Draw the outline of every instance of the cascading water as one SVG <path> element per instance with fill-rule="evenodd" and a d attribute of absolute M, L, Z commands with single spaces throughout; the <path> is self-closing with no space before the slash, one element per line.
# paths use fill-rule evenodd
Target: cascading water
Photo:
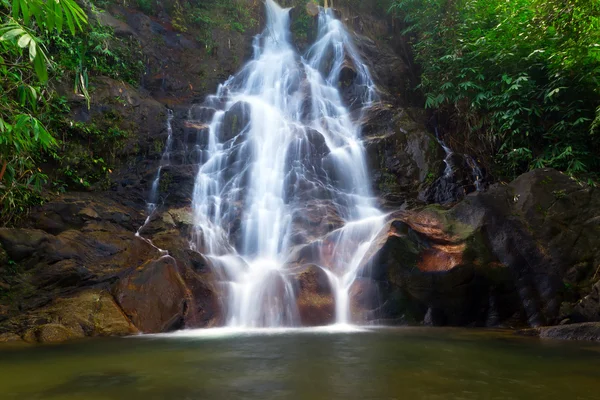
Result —
<path fill-rule="evenodd" d="M 444 163 L 445 165 L 444 178 L 450 178 L 453 174 L 453 170 L 454 166 L 452 162 L 452 157 L 454 153 L 452 151 L 445 143 L 440 137 L 437 127 L 435 129 L 435 137 L 439 144 L 443 149 L 445 153 Z"/>
<path fill-rule="evenodd" d="M 311 248 L 315 258 L 310 261 L 322 268 L 330 279 L 336 302 L 336 322 L 350 323 L 349 291 L 361 262 L 371 243 L 383 226 L 385 217 L 373 204 L 359 125 L 363 109 L 370 106 L 377 98 L 375 86 L 348 33 L 330 10 L 320 9 L 318 40 L 302 58 L 291 45 L 289 9 L 283 9 L 272 0 L 266 0 L 267 24 L 265 31 L 254 39 L 254 57 L 243 69 L 220 87 L 216 95 L 208 97 L 205 103 L 190 110 L 189 123 L 200 128 L 194 152 L 199 165 L 193 196 L 194 232 L 190 246 L 209 258 L 223 283 L 227 306 L 227 325 L 233 327 L 268 327 L 300 325 L 293 279 L 296 266 L 293 255 L 301 248 Z M 351 100 L 345 99 L 339 89 L 341 72 L 345 69 L 353 70 Z"/>

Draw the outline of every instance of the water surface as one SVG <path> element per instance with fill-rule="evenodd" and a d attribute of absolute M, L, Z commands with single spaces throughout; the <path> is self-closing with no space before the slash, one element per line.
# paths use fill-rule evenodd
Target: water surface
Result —
<path fill-rule="evenodd" d="M 63 345 L 36 347 L 0 347 L 0 386 L 3 399 L 101 400 L 292 399 L 408 399 L 412 400 L 431 399 L 598 399 L 600 376 L 600 346 L 584 343 L 548 342 L 514 336 L 508 333 L 461 330 L 403 328 L 397 329 L 375 329 L 349 332 L 337 330 L 297 331 L 273 330 L 266 334 L 260 330 L 244 334 L 231 330 L 193 332 L 182 335 L 102 340 L 98 339 Z"/>

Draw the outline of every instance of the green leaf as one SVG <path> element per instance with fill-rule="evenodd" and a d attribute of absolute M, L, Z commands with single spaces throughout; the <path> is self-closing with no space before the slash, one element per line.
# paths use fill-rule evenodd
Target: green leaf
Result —
<path fill-rule="evenodd" d="M 25 33 L 25 30 L 19 27 L 11 30 L 5 33 L 1 36 L 0 35 L 0 40 L 10 40 L 16 37 Z"/>
<path fill-rule="evenodd" d="M 18 45 L 20 48 L 24 48 L 29 46 L 29 42 L 30 43 L 32 38 L 31 37 L 29 34 L 25 33 L 26 34 L 22 35 L 18 41 Z"/>
<path fill-rule="evenodd" d="M 45 83 L 48 79 L 48 74 L 46 62 L 45 58 L 42 52 L 38 51 L 35 58 L 33 62 L 34 66 L 34 69 L 39 80 L 43 83 Z"/>
<path fill-rule="evenodd" d="M 37 46 L 35 41 L 33 40 L 31 40 L 29 44 L 29 52 L 30 62 L 33 62 L 37 55 Z"/>
<path fill-rule="evenodd" d="M 13 0 L 12 7 L 12 16 L 14 19 L 18 19 L 19 17 L 20 8 L 21 2 L 23 0 Z"/>
<path fill-rule="evenodd" d="M 23 20 L 26 26 L 27 25 L 28 25 L 30 21 L 30 17 L 29 2 L 25 0 L 20 2 L 22 15 L 23 15 Z"/>

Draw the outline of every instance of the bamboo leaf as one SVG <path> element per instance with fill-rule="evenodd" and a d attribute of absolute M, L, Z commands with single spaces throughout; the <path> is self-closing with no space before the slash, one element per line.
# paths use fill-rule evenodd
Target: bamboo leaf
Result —
<path fill-rule="evenodd" d="M 25 34 L 21 36 L 17 43 L 20 48 L 24 48 L 29 46 L 29 42 L 30 43 L 32 38 L 31 37 L 29 34 L 25 33 Z"/>

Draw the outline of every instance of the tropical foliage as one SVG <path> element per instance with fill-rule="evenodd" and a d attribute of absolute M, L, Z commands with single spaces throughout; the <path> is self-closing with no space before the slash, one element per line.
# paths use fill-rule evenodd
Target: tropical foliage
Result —
<path fill-rule="evenodd" d="M 394 0 L 390 10 L 405 23 L 404 33 L 412 42 L 416 59 L 422 67 L 420 90 L 425 94 L 426 107 L 432 110 L 440 129 L 455 146 L 475 153 L 495 170 L 497 176 L 510 178 L 530 168 L 554 167 L 575 175 L 593 177 L 600 172 L 600 36 L 600 1 L 594 0 Z"/>
<path fill-rule="evenodd" d="M 44 84 L 48 81 L 48 69 L 53 67 L 42 38 L 52 34 L 61 34 L 65 27 L 73 35 L 87 24 L 87 16 L 73 0 L 15 0 L 11 3 L 7 0 L 1 0 L 0 7 L 0 139 L 0 203 L 3 218 L 23 210 L 39 200 L 38 192 L 46 177 L 36 165 L 36 161 L 41 151 L 49 151 L 56 145 L 56 141 L 40 119 L 50 99 Z"/>

